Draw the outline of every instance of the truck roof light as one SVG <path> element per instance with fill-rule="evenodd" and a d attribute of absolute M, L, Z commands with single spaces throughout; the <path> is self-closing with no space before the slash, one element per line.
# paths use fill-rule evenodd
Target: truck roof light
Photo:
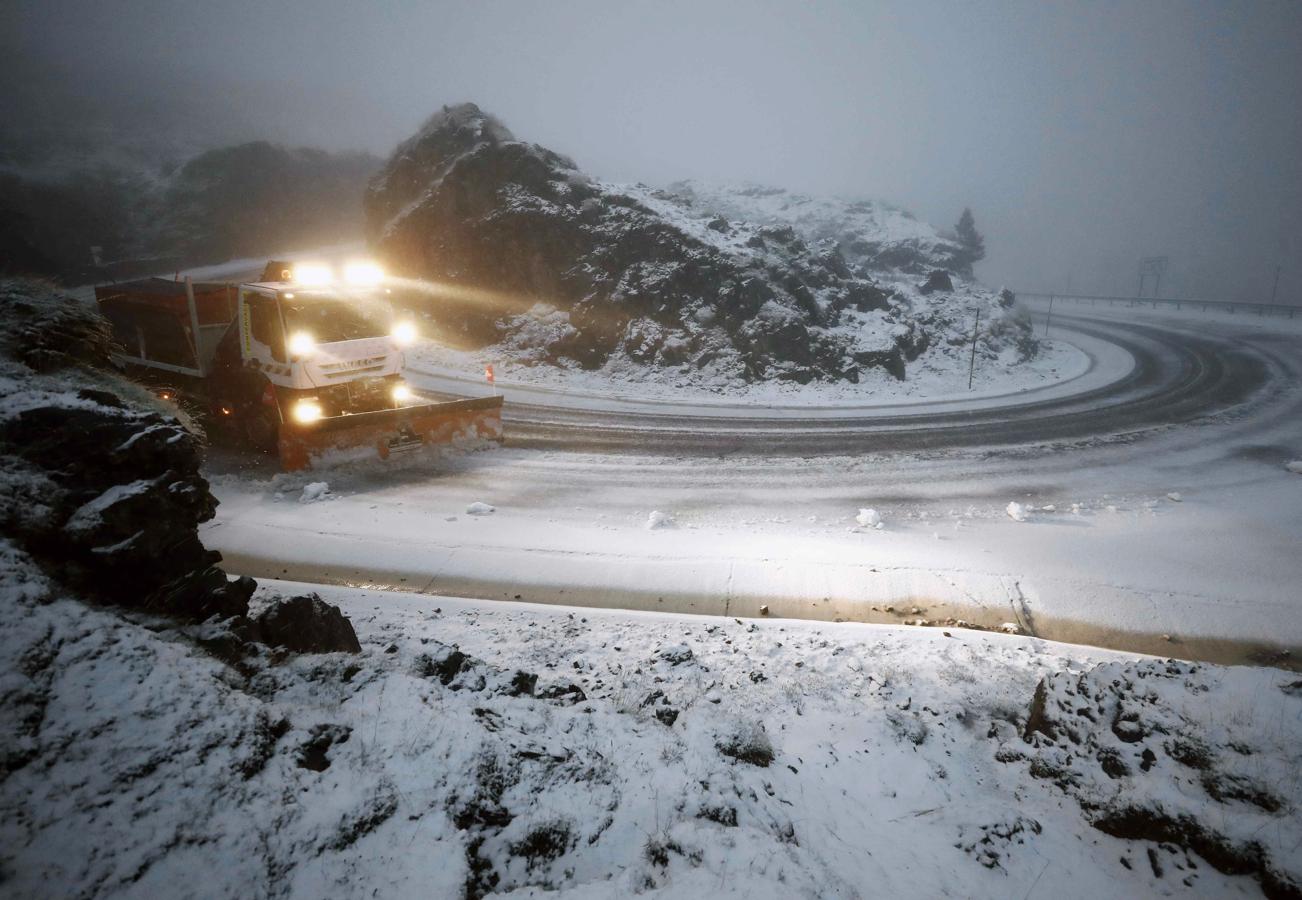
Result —
<path fill-rule="evenodd" d="M 301 263 L 295 265 L 293 271 L 293 281 L 303 286 L 318 286 L 330 284 L 334 279 L 334 273 L 328 265 L 317 263 Z"/>
<path fill-rule="evenodd" d="M 356 286 L 376 286 L 384 279 L 383 269 L 376 263 L 368 260 L 360 260 L 347 263 L 344 268 L 344 279 L 346 283 Z"/>

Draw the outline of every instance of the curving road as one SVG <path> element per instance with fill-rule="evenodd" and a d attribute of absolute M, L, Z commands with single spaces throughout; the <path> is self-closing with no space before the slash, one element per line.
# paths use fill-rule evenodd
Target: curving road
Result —
<path fill-rule="evenodd" d="M 998 398 L 829 409 L 641 402 L 630 398 L 568 398 L 545 389 L 507 389 L 507 448 L 405 468 L 374 467 L 272 478 L 269 472 L 214 473 L 221 506 L 204 542 L 226 555 L 231 571 L 258 577 L 374 586 L 482 598 L 718 614 L 893 622 L 949 616 L 994 628 L 1008 621 L 1045 638 L 1220 661 L 1302 659 L 1302 568 L 1296 550 L 1302 527 L 1302 480 L 1282 465 L 1302 453 L 1302 329 L 1207 317 L 1103 312 L 1086 316 L 1054 315 L 1054 336 L 1074 343 L 1096 361 L 1091 371 L 1061 384 Z M 303 506 L 293 500 L 308 480 L 328 480 L 335 502 Z M 427 376 L 426 389 L 470 392 L 473 380 L 441 373 Z M 855 513 L 871 505 L 884 516 L 884 530 L 858 527 Z M 672 513 L 678 527 L 648 530 L 650 510 Z M 1010 500 L 1032 507 L 1026 524 L 1005 514 Z M 480 501 L 498 508 L 490 517 L 465 514 Z"/>
<path fill-rule="evenodd" d="M 933 412 L 921 403 L 902 413 L 891 407 L 844 409 L 834 415 L 778 414 L 760 407 L 731 407 L 725 416 L 700 407 L 665 412 L 648 402 L 643 410 L 575 408 L 549 404 L 547 392 L 523 392 L 510 397 L 505 414 L 509 446 L 522 448 L 684 456 L 769 455 L 826 456 L 1081 440 L 1187 422 L 1233 409 L 1256 397 L 1289 362 L 1272 348 L 1212 334 L 1199 334 L 1151 325 L 1061 316 L 1055 319 L 1055 337 L 1079 343 L 1091 356 L 1090 345 L 1107 344 L 1125 351 L 1134 362 L 1127 374 L 1071 394 L 1052 390 L 1053 397 L 1037 400 L 1012 395 L 1006 402 L 946 403 Z M 426 379 L 427 386 L 456 389 L 448 380 Z"/>

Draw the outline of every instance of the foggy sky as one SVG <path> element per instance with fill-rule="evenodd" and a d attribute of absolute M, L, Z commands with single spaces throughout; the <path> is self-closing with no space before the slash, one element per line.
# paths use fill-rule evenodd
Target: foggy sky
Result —
<path fill-rule="evenodd" d="M 1035 288 L 1133 293 L 1137 258 L 1167 253 L 1172 265 L 1162 293 L 1264 299 L 1281 264 L 1280 299 L 1302 303 L 1302 4 L 1290 2 L 1188 3 L 847 3 L 575 2 L 541 3 L 190 2 L 186 0 L 8 0 L 0 9 L 0 92 L 6 132 L 59 116 L 191 131 L 209 142 L 263 137 L 294 144 L 387 153 L 440 105 L 469 99 L 500 116 L 516 135 L 566 153 L 597 177 L 661 184 L 684 177 L 759 181 L 810 192 L 876 197 L 903 206 L 936 225 L 952 225 L 964 205 L 972 206 L 990 254 L 977 272 L 987 283 Z"/>

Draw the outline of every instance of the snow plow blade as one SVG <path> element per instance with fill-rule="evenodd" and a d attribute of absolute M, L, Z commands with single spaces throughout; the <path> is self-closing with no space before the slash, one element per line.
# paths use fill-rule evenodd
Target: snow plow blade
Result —
<path fill-rule="evenodd" d="M 279 439 L 279 455 L 284 471 L 304 470 L 324 461 L 344 461 L 371 458 L 387 459 L 392 456 L 436 446 L 488 441 L 500 442 L 502 435 L 501 412 L 503 397 L 497 396 L 416 405 L 395 409 L 330 417 L 308 425 L 284 424 Z"/>

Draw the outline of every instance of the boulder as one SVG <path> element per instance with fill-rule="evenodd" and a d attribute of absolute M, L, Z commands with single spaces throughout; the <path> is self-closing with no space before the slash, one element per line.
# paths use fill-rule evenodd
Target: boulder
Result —
<path fill-rule="evenodd" d="M 338 607 L 330 605 L 314 593 L 286 598 L 276 598 L 252 618 L 251 636 L 262 643 L 300 653 L 342 652 L 357 653 L 362 650 L 351 623 Z"/>
<path fill-rule="evenodd" d="M 221 619 L 242 618 L 248 614 L 250 598 L 256 588 L 256 581 L 246 576 L 228 580 L 225 573 L 214 565 L 182 576 L 154 591 L 143 604 L 146 609 L 194 622 L 202 622 L 214 617 Z"/>

